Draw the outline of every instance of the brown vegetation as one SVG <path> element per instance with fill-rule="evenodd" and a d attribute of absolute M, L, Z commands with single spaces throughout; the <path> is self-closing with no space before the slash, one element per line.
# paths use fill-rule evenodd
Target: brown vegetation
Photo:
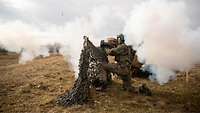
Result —
<path fill-rule="evenodd" d="M 24 65 L 20 64 L 17 64 L 18 60 L 18 55 L 14 54 L 9 54 L 7 55 L 0 55 L 0 112 L 7 113 L 25 112 L 36 113 L 44 112 L 53 113 L 59 113 L 63 112 L 70 113 L 77 113 L 81 112 L 88 113 L 143 113 L 198 113 L 200 112 L 200 71 L 200 66 L 193 68 L 190 72 L 189 80 L 187 83 L 185 80 L 185 76 L 180 76 L 184 74 L 179 73 L 177 79 L 166 84 L 162 86 L 147 80 L 137 79 L 133 80 L 133 85 L 138 86 L 142 83 L 146 83 L 148 87 L 152 90 L 153 96 L 144 96 L 137 94 L 125 92 L 121 89 L 121 81 L 115 78 L 111 86 L 104 92 L 98 92 L 91 90 L 92 97 L 87 104 L 83 105 L 78 105 L 66 108 L 59 106 L 55 105 L 55 99 L 61 94 L 70 89 L 73 85 L 75 79 L 74 77 L 74 73 L 62 56 L 56 55 L 41 59 L 37 59 L 30 62 Z"/>

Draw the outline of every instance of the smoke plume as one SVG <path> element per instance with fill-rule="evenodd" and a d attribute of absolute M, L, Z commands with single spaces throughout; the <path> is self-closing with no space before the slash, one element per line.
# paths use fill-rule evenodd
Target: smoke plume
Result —
<path fill-rule="evenodd" d="M 164 1 L 156 0 L 127 0 L 123 1 L 119 0 L 98 0 L 94 1 L 90 0 L 81 1 L 67 0 L 60 0 L 56 1 L 52 0 L 42 0 L 44 1 L 36 0 L 2 0 L 0 3 L 0 42 L 7 50 L 21 53 L 21 55 L 19 63 L 25 63 L 40 55 L 47 56 L 49 55 L 48 50 L 45 45 L 57 43 L 61 44 L 60 53 L 64 55 L 70 61 L 77 73 L 78 67 L 78 60 L 82 46 L 83 36 L 86 35 L 98 46 L 100 40 L 108 36 L 114 36 L 120 33 L 124 33 L 126 37 L 126 42 L 132 45 L 137 51 L 140 61 L 145 62 L 145 66 L 144 69 L 149 70 L 155 74 L 150 78 L 156 80 L 161 84 L 165 83 L 169 80 L 175 78 L 175 71 L 177 70 L 181 71 L 188 70 L 195 64 L 200 62 L 200 52 L 197 50 L 200 49 L 199 42 L 200 44 L 200 23 L 198 20 L 200 14 L 197 1 L 163 0 Z"/>
<path fill-rule="evenodd" d="M 193 23 L 192 22 L 186 12 L 187 12 L 188 8 L 186 3 L 182 1 L 175 1 L 171 2 L 167 1 L 152 0 L 150 1 L 143 2 L 134 7 L 131 13 L 131 15 L 126 24 L 124 31 L 127 36 L 129 41 L 131 41 L 134 46 L 138 51 L 138 54 L 141 61 L 145 62 L 146 65 L 152 65 L 148 67 L 155 75 L 154 79 L 158 80 L 161 84 L 165 83 L 172 78 L 175 78 L 175 70 L 182 71 L 189 70 L 195 64 L 200 62 L 200 57 L 198 57 L 200 54 L 199 47 L 200 49 L 200 33 L 199 28 L 193 29 L 189 26 Z M 137 47 L 142 43 L 143 43 L 141 47 Z"/>

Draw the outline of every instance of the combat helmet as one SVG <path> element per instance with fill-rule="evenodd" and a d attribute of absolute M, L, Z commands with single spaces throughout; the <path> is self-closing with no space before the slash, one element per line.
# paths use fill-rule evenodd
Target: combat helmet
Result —
<path fill-rule="evenodd" d="M 124 43 L 125 42 L 124 35 L 123 34 L 119 34 L 118 36 L 117 34 L 117 40 L 121 42 L 119 43 Z"/>

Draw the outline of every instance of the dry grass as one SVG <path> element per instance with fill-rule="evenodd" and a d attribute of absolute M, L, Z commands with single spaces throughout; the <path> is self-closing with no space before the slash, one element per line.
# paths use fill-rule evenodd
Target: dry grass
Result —
<path fill-rule="evenodd" d="M 9 113 L 23 112 L 38 113 L 80 113 L 138 113 L 199 113 L 200 111 L 200 70 L 200 65 L 191 70 L 190 73 L 189 82 L 187 83 L 184 76 L 180 76 L 174 81 L 172 81 L 165 85 L 161 86 L 148 80 L 136 79 L 132 82 L 134 86 L 138 86 L 142 83 L 146 83 L 153 92 L 153 96 L 143 96 L 136 94 L 125 92 L 121 89 L 121 81 L 116 79 L 114 81 L 112 85 L 104 92 L 100 92 L 92 91 L 92 97 L 87 104 L 83 105 L 78 105 L 66 108 L 56 105 L 55 102 L 56 97 L 61 94 L 70 89 L 74 82 L 74 72 L 70 68 L 70 67 L 64 60 L 62 56 L 51 56 L 47 58 L 39 59 L 35 60 L 24 65 L 18 64 L 17 63 L 18 56 L 13 54 L 7 55 L 0 55 L 0 101 L 0 112 Z"/>

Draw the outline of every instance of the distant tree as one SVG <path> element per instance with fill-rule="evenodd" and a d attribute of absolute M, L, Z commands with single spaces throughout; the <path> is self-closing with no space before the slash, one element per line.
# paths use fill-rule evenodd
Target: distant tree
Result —
<path fill-rule="evenodd" d="M 58 54 L 61 48 L 61 44 L 56 42 L 57 43 L 52 44 L 48 44 L 47 47 L 49 49 L 49 53 L 54 53 Z"/>
<path fill-rule="evenodd" d="M 47 46 L 48 50 L 49 53 L 53 53 L 54 52 L 54 48 L 53 48 L 52 44 L 48 44 Z"/>
<path fill-rule="evenodd" d="M 59 53 L 61 48 L 61 44 L 59 43 L 54 43 L 54 46 L 56 53 Z"/>
<path fill-rule="evenodd" d="M 9 51 L 7 50 L 6 50 L 4 46 L 1 44 L 0 45 L 0 53 L 7 53 Z"/>

